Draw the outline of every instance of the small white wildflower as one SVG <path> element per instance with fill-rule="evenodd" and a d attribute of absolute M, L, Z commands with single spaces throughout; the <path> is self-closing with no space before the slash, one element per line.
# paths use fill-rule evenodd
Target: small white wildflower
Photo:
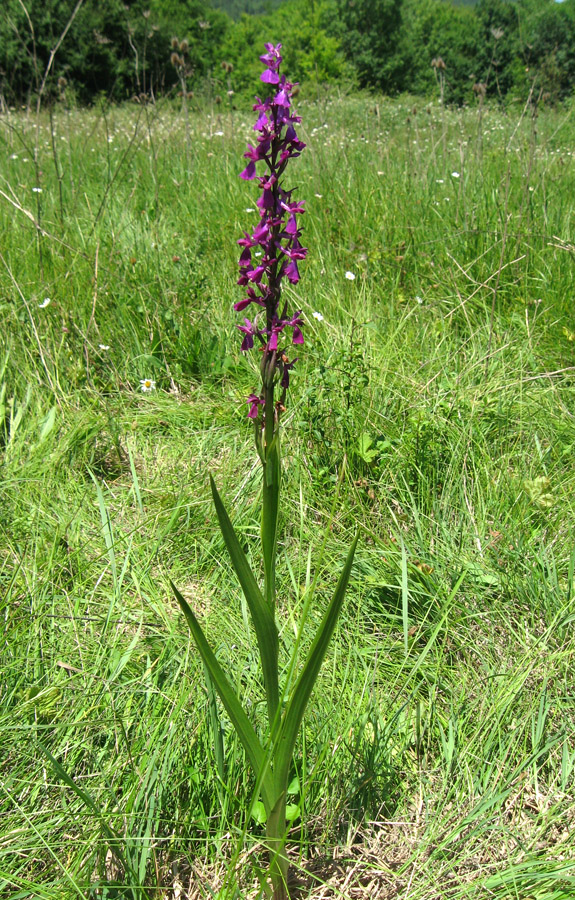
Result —
<path fill-rule="evenodd" d="M 142 392 L 150 392 L 154 390 L 156 385 L 155 381 L 150 379 L 144 379 L 139 381 L 140 383 Z"/>
<path fill-rule="evenodd" d="M 47 307 L 50 303 L 51 302 L 51 298 L 47 297 L 39 304 L 39 308 L 43 309 Z"/>
<path fill-rule="evenodd" d="M 246 210 L 244 210 L 248 213 L 252 213 L 256 211 L 255 210 L 254 208 L 246 208 Z"/>
<path fill-rule="evenodd" d="M 42 193 L 42 189 L 39 187 L 33 187 L 32 190 L 33 192 L 38 193 Z"/>
<path fill-rule="evenodd" d="M 460 173 L 456 171 L 454 171 L 451 173 L 453 178 L 458 178 L 460 177 Z"/>
<path fill-rule="evenodd" d="M 445 183 L 444 182 L 444 180 L 442 179 L 436 179 L 436 183 L 441 184 Z"/>
<path fill-rule="evenodd" d="M 14 153 L 10 155 L 10 159 L 13 160 L 14 160 L 18 159 L 18 155 L 15 153 Z"/>
<path fill-rule="evenodd" d="M 224 134 L 224 132 L 222 131 L 216 131 L 215 133 L 214 131 L 214 136 L 223 136 Z"/>
<path fill-rule="evenodd" d="M 424 302 L 422 297 L 418 295 L 417 294 L 415 298 L 418 304 L 423 304 L 423 302 Z"/>
<path fill-rule="evenodd" d="M 106 351 L 110 349 L 110 346 L 108 345 L 103 344 L 99 344 L 99 349 L 103 351 Z"/>
<path fill-rule="evenodd" d="M 345 273 L 345 277 L 346 279 L 351 281 L 355 280 L 356 277 L 354 273 L 350 271 L 346 271 Z"/>
<path fill-rule="evenodd" d="M 319 193 L 315 193 L 315 197 L 319 199 L 321 199 L 323 195 Z"/>
<path fill-rule="evenodd" d="M 227 92 L 227 96 L 230 97 L 232 97 L 233 96 L 235 92 L 232 90 L 228 90 Z"/>
<path fill-rule="evenodd" d="M 257 258 L 262 256 L 262 252 L 260 250 L 259 252 L 255 252 L 254 255 Z"/>
<path fill-rule="evenodd" d="M 315 319 L 320 322 L 324 320 L 324 316 L 319 312 L 318 311 L 314 311 L 313 314 L 312 314 Z"/>
<path fill-rule="evenodd" d="M 378 169 L 377 174 L 379 176 L 383 176 L 385 173 L 383 171 L 379 171 Z"/>

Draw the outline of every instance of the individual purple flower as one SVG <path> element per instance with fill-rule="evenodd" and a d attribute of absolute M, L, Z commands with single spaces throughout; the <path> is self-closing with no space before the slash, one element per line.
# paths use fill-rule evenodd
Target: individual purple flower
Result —
<path fill-rule="evenodd" d="M 257 295 L 252 287 L 247 287 L 247 296 L 234 304 L 234 310 L 237 312 L 243 311 L 246 307 L 252 303 L 254 303 L 265 308 L 265 301 L 262 297 Z"/>
<path fill-rule="evenodd" d="M 286 329 L 291 329 L 291 343 L 300 346 L 304 341 L 301 311 L 290 314 L 281 299 L 282 281 L 287 280 L 294 286 L 300 279 L 298 263 L 306 257 L 307 249 L 300 243 L 301 233 L 298 219 L 305 211 L 303 202 L 292 199 L 292 191 L 283 186 L 283 177 L 290 160 L 300 155 L 306 144 L 298 138 L 296 127 L 302 119 L 293 113 L 292 102 L 293 84 L 279 71 L 282 61 L 281 44 L 265 43 L 265 53 L 259 58 L 265 67 L 260 80 L 273 89 L 272 95 L 263 99 L 257 97 L 253 109 L 258 115 L 254 126 L 255 142 L 249 144 L 244 156 L 248 163 L 240 175 L 244 181 L 258 181 L 260 194 L 256 201 L 261 220 L 253 231 L 245 233 L 237 242 L 241 248 L 238 284 L 246 289 L 245 297 L 234 304 L 234 310 L 241 312 L 253 303 L 265 310 L 265 322 L 258 324 L 247 319 L 238 328 L 243 334 L 241 350 L 252 350 L 256 337 L 261 345 L 262 392 L 258 398 L 253 393 L 249 399 L 249 418 L 259 419 L 261 405 L 263 409 L 262 425 L 269 439 L 272 423 L 266 420 L 272 415 L 276 423 L 282 409 L 294 362 L 290 363 L 284 353 L 286 342 L 290 343 Z M 282 390 L 281 401 L 274 402 L 274 387 Z M 252 261 L 252 250 L 257 249 L 257 262 Z"/>
<path fill-rule="evenodd" d="M 286 321 L 285 324 L 293 329 L 292 343 L 300 345 L 304 343 L 304 338 L 301 329 L 303 322 L 301 318 L 301 310 L 294 314 L 291 320 Z"/>
<path fill-rule="evenodd" d="M 267 67 L 260 77 L 262 82 L 270 84 L 277 84 L 280 80 L 278 71 L 282 58 L 279 52 L 281 48 L 281 43 L 276 46 L 270 43 L 265 44 L 267 52 L 259 58 Z"/>
<path fill-rule="evenodd" d="M 259 397 L 254 394 L 250 394 L 247 399 L 247 403 L 251 406 L 248 412 L 248 417 L 253 419 L 257 418 L 259 410 L 258 409 L 259 406 L 264 404 L 264 401 Z"/>
<path fill-rule="evenodd" d="M 249 319 L 244 318 L 245 325 L 236 325 L 237 328 L 244 333 L 244 337 L 240 350 L 246 351 L 254 347 L 254 336 L 259 335 L 260 331 L 255 322 L 252 323 Z"/>
<path fill-rule="evenodd" d="M 290 373 L 298 359 L 296 358 L 290 362 L 285 354 L 282 354 L 282 375 L 280 381 L 280 385 L 285 391 L 289 387 Z"/>
<path fill-rule="evenodd" d="M 292 259 L 285 267 L 283 271 L 285 275 L 292 284 L 296 284 L 300 280 L 300 276 L 299 271 L 296 260 Z"/>

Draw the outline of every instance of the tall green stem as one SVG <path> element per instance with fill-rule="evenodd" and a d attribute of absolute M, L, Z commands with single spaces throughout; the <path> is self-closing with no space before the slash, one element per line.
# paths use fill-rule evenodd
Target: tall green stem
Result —
<path fill-rule="evenodd" d="M 274 384 L 264 363 L 264 387 L 265 409 L 263 460 L 263 493 L 261 534 L 264 564 L 264 600 L 274 613 L 276 601 L 275 578 L 280 487 L 281 483 L 281 467 L 279 433 L 279 424 L 276 420 L 274 398 Z M 276 784 L 275 805 L 268 813 L 266 828 L 267 843 L 270 860 L 270 872 L 274 900 L 288 900 L 287 881 L 289 862 L 285 850 L 287 778 L 281 775 L 281 784 Z M 270 735 L 278 725 L 278 702 L 271 704 L 268 695 L 268 711 Z"/>
<path fill-rule="evenodd" d="M 287 878 L 289 866 L 289 861 L 285 849 L 286 827 L 286 804 L 287 782 L 276 805 L 269 815 L 266 826 L 267 843 L 270 857 L 270 871 L 273 893 L 273 900 L 290 900 L 287 886 Z"/>
<path fill-rule="evenodd" d="M 264 596 L 271 609 L 275 611 L 275 571 L 281 471 L 279 433 L 275 427 L 274 406 L 274 389 L 273 384 L 264 386 L 265 404 L 264 455 L 262 519 L 261 536 L 264 561 L 264 573 L 265 579 Z"/>

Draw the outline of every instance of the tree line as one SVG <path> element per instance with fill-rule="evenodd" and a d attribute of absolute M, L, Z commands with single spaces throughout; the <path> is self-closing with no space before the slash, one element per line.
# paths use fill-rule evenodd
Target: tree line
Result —
<path fill-rule="evenodd" d="M 306 89 L 329 84 L 396 94 L 440 95 L 446 103 L 464 103 L 476 97 L 521 98 L 531 93 L 555 103 L 571 94 L 575 80 L 575 0 L 479 0 L 475 5 L 439 0 L 215 0 L 60 0 L 3 0 L 0 16 L 0 102 L 6 105 L 27 103 L 41 92 L 44 103 L 64 98 L 85 105 L 103 97 L 113 101 L 153 99 L 166 94 L 205 94 L 235 105 L 252 96 L 259 72 L 257 52 L 264 40 L 284 43 L 285 70 Z"/>

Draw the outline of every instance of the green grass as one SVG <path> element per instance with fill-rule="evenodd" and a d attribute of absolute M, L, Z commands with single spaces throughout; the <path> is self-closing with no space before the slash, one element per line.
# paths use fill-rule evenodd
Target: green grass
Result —
<path fill-rule="evenodd" d="M 428 111 L 415 100 L 327 99 L 318 106 L 304 95 L 300 106 L 308 149 L 291 169 L 298 196 L 306 199 L 305 240 L 311 251 L 293 301 L 309 322 L 286 418 L 280 567 L 281 652 L 287 661 L 306 584 L 313 578 L 340 468 L 348 460 L 306 640 L 310 642 L 357 527 L 362 535 L 343 617 L 310 705 L 297 755 L 293 798 L 306 812 L 293 828 L 293 858 L 303 897 L 509 898 L 515 900 L 559 900 L 575 893 L 573 782 L 575 759 L 573 664 L 574 315 L 573 311 L 574 129 L 569 110 L 498 110 Z M 257 649 L 211 506 L 208 473 L 213 475 L 257 568 L 259 477 L 244 402 L 257 381 L 254 361 L 241 357 L 235 323 L 237 239 L 255 220 L 255 188 L 237 179 L 252 113 L 236 113 L 235 120 L 196 110 L 192 116 L 188 164 L 183 118 L 175 107 L 56 112 L 37 123 L 16 111 L 0 120 L 0 444 L 0 608 L 4 625 L 0 658 L 0 896 L 14 898 L 151 897 L 225 897 L 257 895 L 257 826 L 247 817 L 253 785 L 227 717 L 206 690 L 203 668 L 169 589 L 171 577 L 192 605 L 243 700 L 264 697 L 257 676 Z M 223 735 L 223 761 L 216 765 L 214 727 Z M 140 392 L 143 378 L 155 379 L 155 392 Z"/>

